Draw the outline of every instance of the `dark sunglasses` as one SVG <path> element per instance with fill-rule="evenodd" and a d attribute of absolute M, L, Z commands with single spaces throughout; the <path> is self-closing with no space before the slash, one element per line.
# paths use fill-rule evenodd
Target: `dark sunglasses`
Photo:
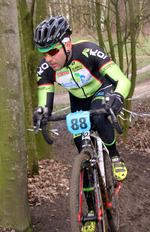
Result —
<path fill-rule="evenodd" d="M 45 56 L 48 56 L 46 55 L 51 56 L 53 56 L 57 54 L 62 46 L 63 45 L 60 45 L 56 47 L 55 48 L 48 51 L 44 53 L 41 53 Z"/>

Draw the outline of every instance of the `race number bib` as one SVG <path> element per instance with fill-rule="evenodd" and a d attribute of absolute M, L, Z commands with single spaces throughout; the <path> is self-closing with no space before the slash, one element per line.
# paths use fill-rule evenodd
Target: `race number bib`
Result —
<path fill-rule="evenodd" d="M 90 113 L 87 111 L 76 111 L 78 112 L 68 114 L 66 118 L 67 127 L 69 132 L 73 134 L 78 134 L 83 133 L 90 130 L 91 126 L 90 119 Z"/>

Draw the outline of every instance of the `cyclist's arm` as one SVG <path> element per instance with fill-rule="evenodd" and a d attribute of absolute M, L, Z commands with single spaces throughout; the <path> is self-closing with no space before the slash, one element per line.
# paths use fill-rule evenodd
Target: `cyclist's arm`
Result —
<path fill-rule="evenodd" d="M 43 85 L 38 85 L 38 106 L 47 107 L 49 108 L 50 112 L 52 112 L 53 106 L 54 90 L 54 84 L 41 84 Z"/>
<path fill-rule="evenodd" d="M 131 85 L 130 81 L 123 73 L 120 69 L 119 66 L 112 61 L 109 61 L 100 68 L 99 71 L 107 80 L 115 86 L 115 91 L 113 92 L 116 92 L 122 95 L 124 99 L 128 96 L 130 89 Z"/>
<path fill-rule="evenodd" d="M 40 62 L 40 63 L 37 69 L 37 75 L 38 93 L 38 106 L 47 107 L 48 107 L 50 114 L 52 111 L 53 107 L 54 89 L 54 82 L 52 78 L 53 74 L 51 69 L 46 62 Z"/>

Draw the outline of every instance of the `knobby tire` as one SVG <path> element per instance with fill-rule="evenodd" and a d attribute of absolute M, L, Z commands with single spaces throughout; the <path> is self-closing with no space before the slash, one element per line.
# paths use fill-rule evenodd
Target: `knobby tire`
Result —
<path fill-rule="evenodd" d="M 78 220 L 78 214 L 79 196 L 79 191 L 80 179 L 80 175 L 83 164 L 83 163 L 88 162 L 90 156 L 86 152 L 82 152 L 78 155 L 77 155 L 72 168 L 72 172 L 70 182 L 70 213 L 71 227 L 71 231 L 73 232 L 77 232 L 81 231 L 82 223 L 79 223 Z M 105 223 L 104 219 L 98 222 L 97 223 L 95 232 L 105 232 Z M 102 207 L 102 213 L 104 217 L 104 215 L 103 205 L 100 188 L 98 188 L 99 196 Z M 84 208 L 83 206 L 83 210 L 84 212 Z M 94 207 L 96 207 L 95 205 Z M 83 194 L 84 196 L 84 193 Z M 96 202 L 95 203 L 96 205 Z"/>

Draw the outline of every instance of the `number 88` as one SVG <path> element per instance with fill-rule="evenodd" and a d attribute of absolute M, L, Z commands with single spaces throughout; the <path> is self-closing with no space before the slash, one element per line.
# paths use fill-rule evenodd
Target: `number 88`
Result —
<path fill-rule="evenodd" d="M 77 119 L 73 119 L 71 120 L 72 126 L 70 127 L 74 130 L 78 130 L 80 126 L 81 129 L 86 129 L 87 128 L 86 119 L 87 118 L 82 117 L 80 118 L 79 119 L 79 126 L 78 124 L 78 120 Z"/>

